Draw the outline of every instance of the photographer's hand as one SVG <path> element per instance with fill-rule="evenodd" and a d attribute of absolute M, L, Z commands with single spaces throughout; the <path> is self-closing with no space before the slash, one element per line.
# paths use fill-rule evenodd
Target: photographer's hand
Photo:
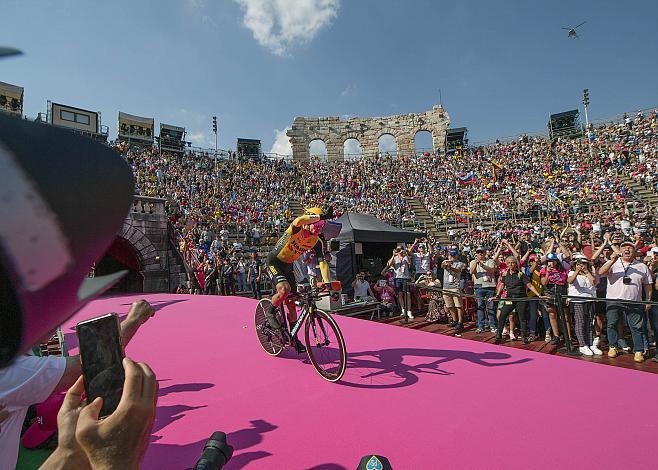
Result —
<path fill-rule="evenodd" d="M 75 435 L 94 469 L 138 469 L 146 450 L 155 415 L 158 387 L 155 375 L 148 365 L 134 362 L 128 358 L 124 358 L 125 379 L 123 393 L 117 409 L 110 416 L 99 422 L 99 415 L 102 405 L 102 399 L 98 398 L 81 410 Z"/>
<path fill-rule="evenodd" d="M 71 468 L 82 469 L 92 469 L 86 454 L 75 438 L 76 427 L 81 409 L 82 395 L 84 392 L 84 385 L 83 378 L 81 375 L 73 386 L 67 392 L 63 403 L 57 416 L 58 446 L 40 468 L 50 470 Z"/>

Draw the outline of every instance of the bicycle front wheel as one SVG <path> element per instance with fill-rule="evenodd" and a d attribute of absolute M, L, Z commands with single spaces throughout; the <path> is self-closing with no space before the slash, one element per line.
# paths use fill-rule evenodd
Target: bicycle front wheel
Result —
<path fill-rule="evenodd" d="M 347 356 L 345 344 L 342 334 L 335 320 L 328 314 L 321 310 L 316 310 L 315 313 L 310 315 L 305 324 L 305 341 L 308 355 L 311 362 L 320 375 L 325 379 L 331 382 L 335 382 L 341 379 L 345 372 Z"/>
<path fill-rule="evenodd" d="M 284 348 L 285 342 L 281 331 L 277 331 L 270 326 L 266 319 L 265 314 L 271 307 L 272 303 L 270 299 L 261 299 L 255 310 L 255 329 L 261 345 L 266 352 L 273 356 L 278 356 Z M 278 308 L 276 312 L 276 317 L 280 324 L 282 324 L 283 319 L 280 311 Z"/>

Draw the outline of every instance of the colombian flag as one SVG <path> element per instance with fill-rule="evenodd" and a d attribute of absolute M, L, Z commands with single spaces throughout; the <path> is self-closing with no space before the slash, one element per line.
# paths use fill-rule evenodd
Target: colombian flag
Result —
<path fill-rule="evenodd" d="M 455 218 L 458 223 L 468 223 L 471 218 L 472 218 L 473 214 L 473 212 L 469 211 L 455 211 Z"/>

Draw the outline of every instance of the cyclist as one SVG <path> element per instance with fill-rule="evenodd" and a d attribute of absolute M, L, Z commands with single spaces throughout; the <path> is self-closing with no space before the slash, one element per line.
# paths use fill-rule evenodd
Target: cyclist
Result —
<path fill-rule="evenodd" d="M 272 303 L 269 312 L 265 312 L 269 326 L 280 330 L 281 326 L 276 319 L 276 311 L 285 301 L 288 311 L 287 317 L 290 326 L 294 325 L 297 319 L 296 307 L 293 301 L 286 301 L 293 287 L 296 291 L 296 282 L 293 267 L 293 263 L 305 253 L 310 250 L 315 250 L 320 267 L 321 274 L 324 282 L 330 282 L 330 274 L 329 265 L 327 261 L 328 253 L 322 232 L 327 220 L 335 218 L 333 207 L 329 206 L 326 210 L 316 207 L 306 209 L 305 214 L 296 218 L 278 241 L 268 256 L 268 269 L 274 288 L 274 293 L 271 299 Z M 300 340 L 295 336 L 292 341 L 299 354 L 306 351 Z"/>

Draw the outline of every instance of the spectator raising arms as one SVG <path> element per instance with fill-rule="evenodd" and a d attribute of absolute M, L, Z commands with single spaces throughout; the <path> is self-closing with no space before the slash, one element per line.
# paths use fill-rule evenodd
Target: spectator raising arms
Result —
<path fill-rule="evenodd" d="M 443 288 L 444 295 L 443 296 L 444 302 L 452 316 L 452 322 L 448 325 L 458 331 L 463 330 L 463 315 L 461 297 L 461 279 L 462 273 L 465 268 L 465 264 L 458 259 L 459 251 L 457 245 L 452 245 L 448 252 L 448 259 L 442 262 L 442 267 L 444 271 Z"/>
<path fill-rule="evenodd" d="M 514 298 L 519 298 L 526 297 L 526 290 L 531 291 L 535 296 L 539 297 L 540 293 L 536 290 L 531 281 L 524 273 L 519 270 L 518 262 L 514 256 L 508 256 L 506 259 L 506 272 L 502 276 L 496 294 L 496 298 L 501 295 L 503 289 L 505 289 L 507 294 L 503 303 L 498 322 L 498 326 L 496 336 L 496 343 L 502 342 L 502 332 L 508 316 L 515 309 L 520 319 L 522 341 L 528 345 L 527 312 L 527 304 L 523 301 L 515 301 Z"/>
<path fill-rule="evenodd" d="M 392 256 L 387 263 L 387 268 L 392 268 L 393 270 L 395 282 L 395 287 L 398 297 L 399 304 L 402 311 L 402 316 L 406 316 L 410 319 L 414 318 L 411 311 L 411 296 L 409 291 L 407 290 L 406 299 L 404 296 L 405 286 L 410 282 L 411 274 L 411 263 L 406 251 L 401 247 L 396 247 Z M 405 304 L 407 307 L 407 312 L 404 311 Z"/>
<path fill-rule="evenodd" d="M 568 295 L 587 298 L 596 298 L 596 287 L 599 277 L 589 259 L 584 255 L 580 253 L 576 253 L 573 257 L 574 262 L 571 270 L 568 275 Z M 593 343 L 592 325 L 594 316 L 594 303 L 577 299 L 570 299 L 570 306 L 573 312 L 575 320 L 575 330 L 578 341 L 581 354 L 588 356 L 597 355 L 601 355 L 602 351 L 596 346 Z"/>
<path fill-rule="evenodd" d="M 651 298 L 652 292 L 652 286 L 651 275 L 647 266 L 643 263 L 635 259 L 635 245 L 629 241 L 623 241 L 620 246 L 620 251 L 612 254 L 610 259 L 599 270 L 599 275 L 608 277 L 608 285 L 606 298 L 612 300 L 620 300 L 641 301 L 643 292 L 647 299 Z M 644 311 L 650 310 L 651 306 L 632 305 L 619 303 L 609 303 L 606 310 L 607 324 L 607 331 L 609 346 L 608 356 L 612 358 L 617 357 L 619 346 L 618 342 L 617 325 L 619 319 L 625 317 L 631 331 L 633 342 L 634 360 L 639 363 L 644 361 L 646 343 L 643 329 L 644 321 Z"/>

